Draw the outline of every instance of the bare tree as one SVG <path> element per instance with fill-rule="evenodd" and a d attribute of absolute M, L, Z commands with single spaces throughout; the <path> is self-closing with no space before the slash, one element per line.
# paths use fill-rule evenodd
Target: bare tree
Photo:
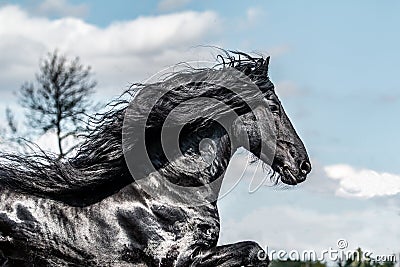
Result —
<path fill-rule="evenodd" d="M 68 60 L 64 55 L 59 55 L 57 51 L 52 52 L 40 62 L 40 72 L 36 74 L 36 83 L 27 82 L 20 88 L 18 96 L 19 102 L 26 110 L 27 126 L 45 133 L 51 130 L 55 130 L 57 138 L 59 154 L 59 158 L 63 158 L 75 148 L 75 146 L 66 149 L 64 143 L 66 139 L 71 136 L 77 136 L 86 129 L 84 121 L 86 114 L 94 108 L 89 96 L 93 94 L 96 83 L 91 77 L 92 74 L 90 66 L 85 66 L 81 64 L 79 58 Z"/>

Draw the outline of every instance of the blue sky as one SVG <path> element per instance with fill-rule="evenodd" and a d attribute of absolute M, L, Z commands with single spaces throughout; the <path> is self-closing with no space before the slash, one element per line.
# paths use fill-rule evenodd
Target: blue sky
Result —
<path fill-rule="evenodd" d="M 221 243 L 234 242 L 240 239 L 254 239 L 265 245 L 269 243 L 286 248 L 297 246 L 304 248 L 316 243 L 322 250 L 342 237 L 348 238 L 350 245 L 367 247 L 375 251 L 400 251 L 400 237 L 398 228 L 389 226 L 400 222 L 400 164 L 398 134 L 400 130 L 397 116 L 400 112 L 400 82 L 398 76 L 400 57 L 400 38 L 398 34 L 400 2 L 396 1 L 226 1 L 196 0 L 80 1 L 76 0 L 14 1 L 0 1 L 0 105 L 16 107 L 16 100 L 12 93 L 23 81 L 33 79 L 39 59 L 47 52 L 57 48 L 71 56 L 80 56 L 84 63 L 91 65 L 99 82 L 97 98 L 106 101 L 117 95 L 131 83 L 145 79 L 166 66 L 185 60 L 197 60 L 190 49 L 199 45 L 217 45 L 229 49 L 251 52 L 258 51 L 271 55 L 270 76 L 287 112 L 308 150 L 314 166 L 313 174 L 304 185 L 291 190 L 280 190 L 264 187 L 253 194 L 248 193 L 246 180 L 220 201 L 222 223 Z M 227 176 L 236 176 L 232 166 Z M 291 217 L 290 212 L 299 213 L 297 218 Z M 243 162 L 242 155 L 234 163 Z M 280 232 L 279 225 L 288 227 Z M 385 240 L 373 240 L 379 235 Z M 370 228 L 369 232 L 358 229 Z M 175 31 L 167 31 L 176 26 Z"/>

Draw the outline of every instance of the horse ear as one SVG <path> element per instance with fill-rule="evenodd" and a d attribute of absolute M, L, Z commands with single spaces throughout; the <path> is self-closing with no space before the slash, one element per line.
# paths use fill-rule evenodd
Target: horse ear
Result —
<path fill-rule="evenodd" d="M 264 62 L 265 66 L 266 64 L 267 70 L 270 62 L 270 56 L 269 56 L 265 59 L 265 64 Z"/>
<path fill-rule="evenodd" d="M 261 61 L 261 64 L 259 68 L 260 71 L 262 76 L 268 76 L 268 68 L 270 59 L 269 55 L 267 58 Z"/>

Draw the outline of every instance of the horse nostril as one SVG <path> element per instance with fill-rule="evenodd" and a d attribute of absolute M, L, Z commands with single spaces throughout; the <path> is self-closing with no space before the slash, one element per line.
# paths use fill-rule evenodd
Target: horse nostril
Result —
<path fill-rule="evenodd" d="M 303 161 L 300 165 L 300 169 L 303 174 L 308 174 L 311 170 L 311 164 L 307 161 Z"/>

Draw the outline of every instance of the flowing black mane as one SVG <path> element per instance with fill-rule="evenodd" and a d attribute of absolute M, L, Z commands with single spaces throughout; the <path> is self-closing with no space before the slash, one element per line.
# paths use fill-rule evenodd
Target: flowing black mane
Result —
<path fill-rule="evenodd" d="M 91 130 L 76 155 L 72 158 L 60 161 L 45 153 L 38 153 L 31 155 L 24 155 L 0 154 L 0 187 L 9 188 L 22 193 L 30 194 L 47 197 L 77 206 L 90 204 L 114 193 L 133 181 L 125 161 L 122 146 L 122 130 L 127 108 L 131 100 L 123 97 L 118 100 L 110 102 L 108 111 L 99 115 L 88 124 Z M 202 96 L 214 98 L 223 102 L 228 107 L 241 115 L 251 109 L 249 102 L 245 102 L 226 88 L 214 83 L 210 83 L 208 79 L 227 79 L 220 73 L 221 69 L 232 68 L 241 72 L 244 78 L 249 79 L 260 88 L 260 95 L 251 95 L 254 91 L 242 89 L 241 93 L 255 104 L 261 99 L 263 94 L 273 91 L 273 86 L 267 75 L 269 58 L 254 57 L 241 52 L 225 52 L 217 57 L 218 61 L 214 68 L 206 69 L 192 69 L 186 72 L 175 73 L 165 80 L 150 84 L 134 84 L 123 96 L 128 96 L 144 108 L 156 89 L 165 86 L 171 87 L 168 94 L 154 106 L 151 115 L 147 120 L 146 127 L 149 131 L 160 129 L 167 114 L 177 105 L 189 99 Z M 191 112 L 195 113 L 206 109 L 209 115 L 202 120 L 191 121 L 193 131 L 209 123 L 211 119 L 223 116 L 227 111 L 225 106 L 199 106 L 191 108 Z M 172 122 L 177 125 L 186 122 L 187 113 L 181 113 L 172 118 Z M 131 120 L 144 120 L 139 112 L 132 115 Z M 173 87 L 180 81 L 184 81 L 184 86 Z M 134 146 L 135 140 L 129 141 Z M 143 93 L 136 96 L 139 91 Z"/>

